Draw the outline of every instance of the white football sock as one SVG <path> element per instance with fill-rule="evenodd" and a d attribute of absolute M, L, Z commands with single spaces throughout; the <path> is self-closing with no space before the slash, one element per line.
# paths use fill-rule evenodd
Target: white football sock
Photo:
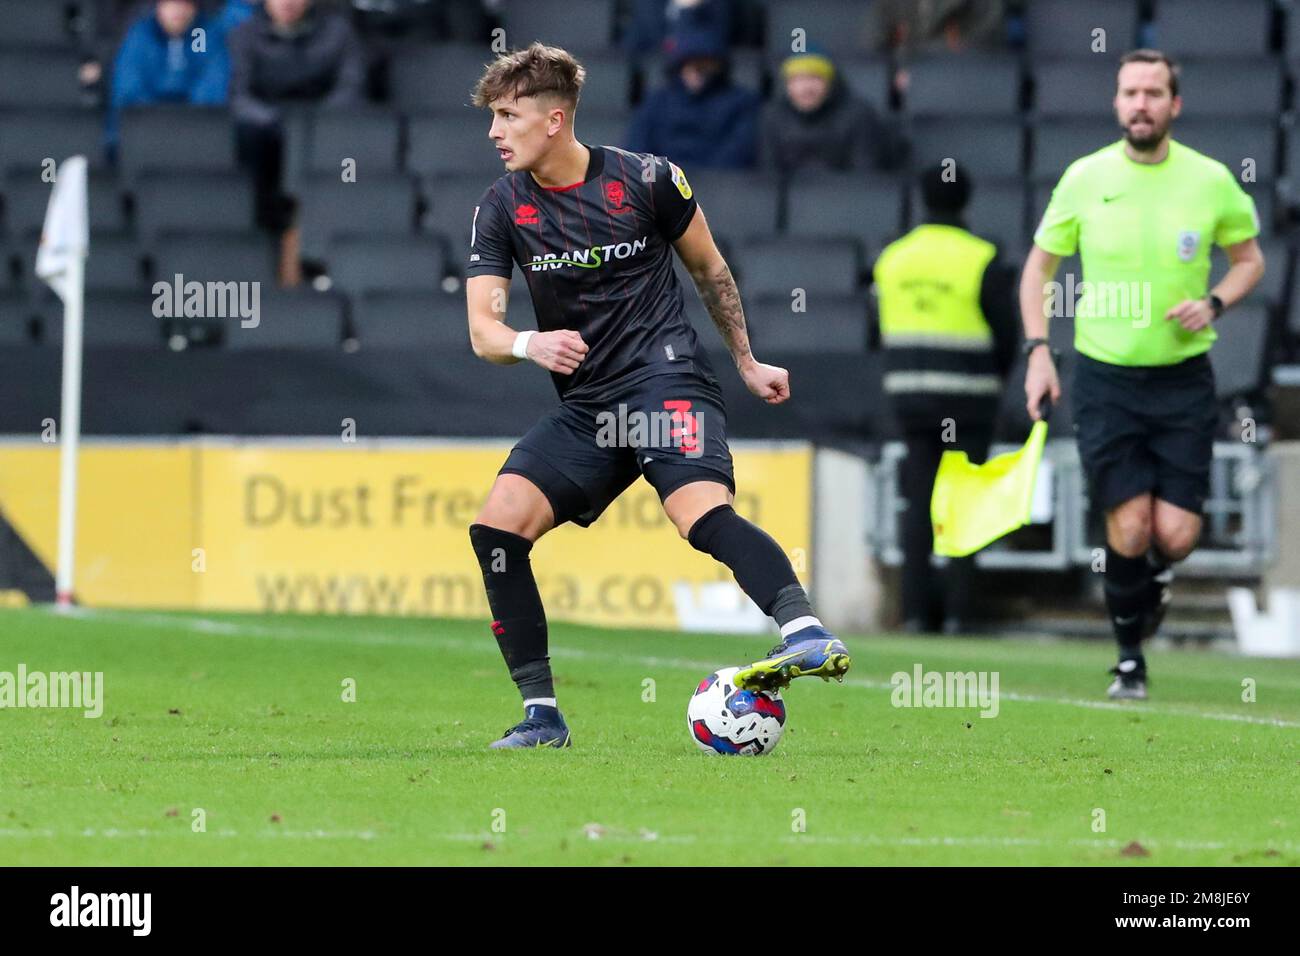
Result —
<path fill-rule="evenodd" d="M 552 707 L 557 707 L 557 702 L 555 697 L 548 698 L 534 698 L 525 700 L 523 703 L 525 710 L 532 705 L 542 705 Z"/>
<path fill-rule="evenodd" d="M 790 634 L 809 626 L 823 626 L 818 618 L 814 616 L 803 616 L 790 621 L 780 628 L 780 634 L 783 639 L 787 638 Z"/>

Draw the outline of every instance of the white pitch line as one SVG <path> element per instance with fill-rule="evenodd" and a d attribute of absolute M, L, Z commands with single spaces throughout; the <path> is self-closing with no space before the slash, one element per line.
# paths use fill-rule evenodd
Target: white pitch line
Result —
<path fill-rule="evenodd" d="M 472 651 L 486 646 L 486 642 L 474 642 L 428 635 L 408 637 L 359 630 L 342 640 L 322 636 L 319 632 L 288 627 L 278 628 L 198 617 L 152 613 L 83 609 L 75 620 L 89 620 L 96 617 L 125 618 L 160 627 L 176 627 L 208 635 L 212 634 L 293 639 L 323 640 L 333 643 L 363 644 L 425 647 L 434 640 L 443 646 Z M 1073 707 L 1122 713 L 1185 717 L 1300 730 L 1300 721 L 1221 712 L 1205 712 L 1171 706 L 1054 697 L 1000 690 L 999 697 L 1011 702 Z M 701 661 L 683 658 L 631 655 L 609 652 L 591 651 L 552 645 L 550 652 L 552 657 L 629 662 L 649 667 L 688 669 L 703 673 L 718 669 L 717 661 Z M 848 678 L 843 685 L 866 689 L 892 691 L 894 686 L 887 682 Z"/>

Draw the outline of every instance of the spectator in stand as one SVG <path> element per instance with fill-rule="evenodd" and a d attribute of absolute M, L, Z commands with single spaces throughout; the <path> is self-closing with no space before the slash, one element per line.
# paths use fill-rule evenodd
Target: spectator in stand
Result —
<path fill-rule="evenodd" d="M 1005 46 L 1004 0 L 935 0 L 919 3 L 914 0 L 876 0 L 876 46 L 883 52 L 894 51 L 907 56 L 995 48 Z"/>
<path fill-rule="evenodd" d="M 761 129 L 760 166 L 786 176 L 803 169 L 842 171 L 897 168 L 901 161 L 902 146 L 893 124 L 881 118 L 870 103 L 857 97 L 848 87 L 829 55 L 821 47 L 810 44 L 807 52 L 790 55 L 780 67 L 784 91 L 765 108 Z"/>
<path fill-rule="evenodd" d="M 624 144 L 629 150 L 665 155 L 681 165 L 702 168 L 753 168 L 757 158 L 758 122 L 762 101 L 757 93 L 734 85 L 730 80 L 727 46 L 707 18 L 687 18 L 688 10 L 683 10 L 676 32 L 664 43 L 668 61 L 666 84 L 650 93 L 635 112 Z"/>
<path fill-rule="evenodd" d="M 293 206 L 281 189 L 284 135 L 282 122 L 285 108 L 303 104 L 318 104 L 326 107 L 349 106 L 362 102 L 367 65 L 362 45 L 345 16 L 331 10 L 319 9 L 311 0 L 264 0 L 262 7 L 229 35 L 232 66 L 231 103 L 237 129 L 241 160 L 253 170 L 258 198 L 258 221 L 266 228 L 279 232 L 289 226 Z"/>
<path fill-rule="evenodd" d="M 157 0 L 153 7 L 129 27 L 115 62 L 105 136 L 110 150 L 116 149 L 118 121 L 122 110 L 134 106 L 173 103 L 201 106 L 216 106 L 225 104 L 230 76 L 230 66 L 223 38 L 208 18 L 201 16 L 197 0 Z M 205 34 L 195 35 L 195 30 L 203 30 Z"/>

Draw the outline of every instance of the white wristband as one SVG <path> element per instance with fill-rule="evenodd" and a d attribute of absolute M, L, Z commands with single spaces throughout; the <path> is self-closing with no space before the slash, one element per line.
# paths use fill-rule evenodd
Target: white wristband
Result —
<path fill-rule="evenodd" d="M 514 357 L 521 359 L 528 359 L 527 350 L 528 343 L 531 337 L 535 334 L 535 330 L 528 330 L 518 333 L 512 347 L 512 353 Z"/>

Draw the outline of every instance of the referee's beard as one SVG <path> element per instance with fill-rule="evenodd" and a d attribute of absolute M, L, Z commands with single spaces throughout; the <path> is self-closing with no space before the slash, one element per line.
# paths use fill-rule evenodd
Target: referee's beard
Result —
<path fill-rule="evenodd" d="M 1135 151 L 1145 153 L 1155 152 L 1169 133 L 1171 124 L 1167 122 L 1160 126 L 1150 115 L 1141 117 L 1147 125 L 1148 131 L 1139 135 L 1134 132 L 1135 119 L 1131 118 L 1127 124 L 1123 126 L 1125 139 Z"/>

